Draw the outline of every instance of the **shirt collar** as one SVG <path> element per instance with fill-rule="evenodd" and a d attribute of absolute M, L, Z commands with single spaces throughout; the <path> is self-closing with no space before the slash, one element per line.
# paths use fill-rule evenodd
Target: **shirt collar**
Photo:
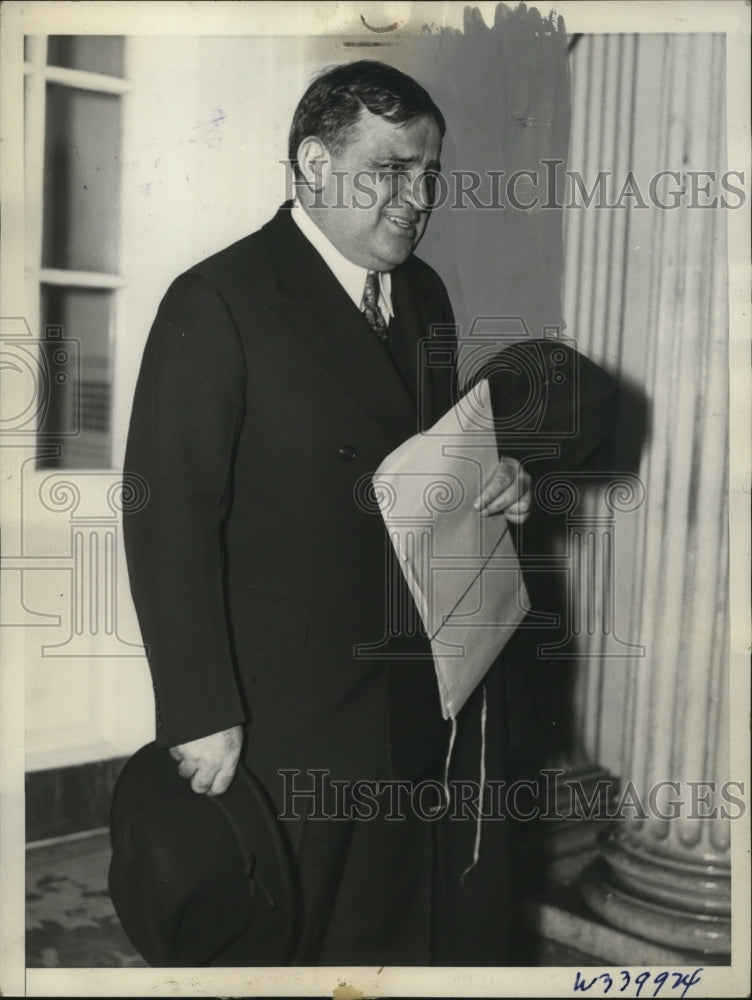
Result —
<path fill-rule="evenodd" d="M 345 258 L 322 232 L 296 199 L 293 204 L 291 215 L 300 230 L 318 252 L 357 308 L 361 308 L 366 279 L 368 271 Z M 380 287 L 379 306 L 387 324 L 394 315 L 391 294 L 391 273 L 379 271 L 379 283 Z"/>

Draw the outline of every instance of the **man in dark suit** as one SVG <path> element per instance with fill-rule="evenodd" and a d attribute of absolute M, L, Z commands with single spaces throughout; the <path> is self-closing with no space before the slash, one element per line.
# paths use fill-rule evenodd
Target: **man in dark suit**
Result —
<path fill-rule="evenodd" d="M 381 63 L 360 62 L 334 68 L 314 80 L 295 111 L 288 152 L 296 173 L 296 198 L 260 230 L 177 277 L 164 297 L 144 352 L 128 440 L 125 470 L 146 480 L 148 503 L 123 519 L 131 585 L 155 686 L 158 745 L 168 749 L 196 793 L 223 794 L 242 756 L 265 785 L 281 814 L 298 867 L 301 893 L 300 936 L 294 961 L 309 964 L 426 964 L 448 960 L 453 902 L 440 883 L 453 865 L 440 855 L 434 825 L 414 815 L 390 821 L 382 808 L 371 822 L 333 818 L 332 782 L 415 780 L 439 774 L 448 743 L 428 641 L 415 624 L 415 607 L 395 563 L 380 514 L 362 500 L 368 479 L 391 450 L 442 415 L 454 403 L 451 367 L 423 368 L 420 343 L 454 322 L 446 290 L 435 272 L 413 254 L 430 215 L 430 175 L 438 169 L 445 120 L 427 93 L 411 78 Z M 504 512 L 511 521 L 522 521 L 530 507 L 529 479 L 517 460 L 504 458 L 478 501 L 479 517 Z M 304 794 L 316 781 L 315 770 L 326 772 L 327 784 L 319 797 Z"/>

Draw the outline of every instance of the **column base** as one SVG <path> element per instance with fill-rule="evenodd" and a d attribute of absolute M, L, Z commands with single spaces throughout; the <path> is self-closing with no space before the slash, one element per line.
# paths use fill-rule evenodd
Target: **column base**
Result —
<path fill-rule="evenodd" d="M 672 948 L 690 951 L 707 957 L 711 955 L 729 958 L 731 946 L 730 903 L 730 870 L 699 859 L 681 858 L 651 851 L 645 841 L 625 833 L 612 831 L 600 841 L 600 856 L 584 872 L 580 882 L 582 895 L 589 908 L 606 922 L 631 935 Z"/>
<path fill-rule="evenodd" d="M 731 964 L 728 956 L 710 955 L 654 943 L 609 925 L 588 911 L 581 899 L 577 888 L 572 884 L 525 900 L 523 915 L 525 928 L 538 942 L 530 948 L 534 959 L 527 964 L 548 965 L 545 956 L 553 941 L 558 960 L 556 964 L 563 966 L 601 965 L 625 967 L 636 966 L 686 966 L 697 967 Z M 569 961 L 566 956 L 568 949 L 573 957 Z M 583 955 L 590 960 L 583 963 Z"/>

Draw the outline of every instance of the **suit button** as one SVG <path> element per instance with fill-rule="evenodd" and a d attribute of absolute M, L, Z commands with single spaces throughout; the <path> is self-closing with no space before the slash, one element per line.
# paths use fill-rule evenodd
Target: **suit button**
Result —
<path fill-rule="evenodd" d="M 353 461 L 357 456 L 357 452 L 355 447 L 351 445 L 342 445 L 339 450 L 339 456 L 342 461 L 347 462 Z"/>

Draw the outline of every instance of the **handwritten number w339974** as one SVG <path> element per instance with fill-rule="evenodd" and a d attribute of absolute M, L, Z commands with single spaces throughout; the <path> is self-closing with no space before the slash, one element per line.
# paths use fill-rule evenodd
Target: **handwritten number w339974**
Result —
<path fill-rule="evenodd" d="M 645 997 L 657 997 L 664 987 L 671 992 L 664 995 L 685 997 L 690 988 L 700 982 L 703 968 L 699 967 L 690 973 L 664 971 L 653 973 L 646 970 L 634 976 L 624 969 L 613 973 L 605 972 L 593 977 L 584 977 L 580 971 L 576 971 L 573 992 L 586 992 L 592 989 L 599 995 L 606 995 L 613 987 L 615 993 L 623 993 L 632 987 L 635 992 L 630 991 L 627 995 L 639 998 L 645 987 Z M 678 994 L 673 991 L 682 989 Z"/>

